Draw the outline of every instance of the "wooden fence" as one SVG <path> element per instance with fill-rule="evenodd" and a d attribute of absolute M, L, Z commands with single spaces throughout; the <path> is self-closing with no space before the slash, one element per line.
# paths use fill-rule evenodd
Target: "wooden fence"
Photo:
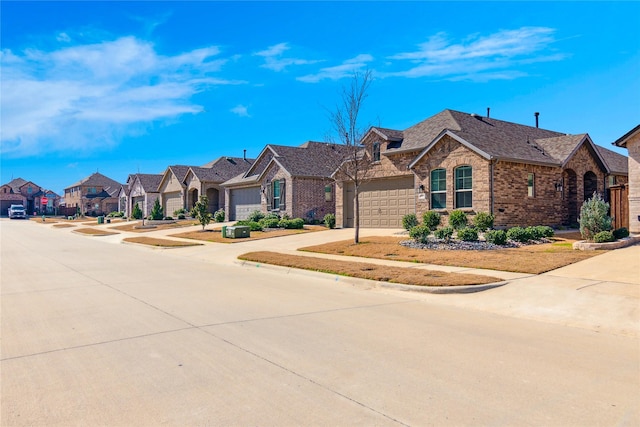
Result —
<path fill-rule="evenodd" d="M 613 219 L 613 229 L 617 229 L 623 227 L 629 228 L 629 210 L 628 191 L 627 184 L 623 184 L 610 187 L 608 190 L 608 198 L 610 205 L 610 215 Z"/>

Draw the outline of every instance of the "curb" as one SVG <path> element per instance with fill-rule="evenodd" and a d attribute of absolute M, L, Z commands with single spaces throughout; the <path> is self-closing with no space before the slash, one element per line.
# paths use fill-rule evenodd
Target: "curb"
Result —
<path fill-rule="evenodd" d="M 586 250 L 610 250 L 617 249 L 633 245 L 640 242 L 640 236 L 629 236 L 629 237 L 621 239 L 615 242 L 597 243 L 582 241 L 575 242 L 573 245 L 573 249 Z"/>
<path fill-rule="evenodd" d="M 286 270 L 287 275 L 291 273 L 305 276 L 309 276 L 328 279 L 326 278 L 333 276 L 335 282 L 341 282 L 353 285 L 367 287 L 378 287 L 405 291 L 438 294 L 458 294 L 475 293 L 503 286 L 509 283 L 509 281 L 504 281 L 480 285 L 450 286 L 423 286 L 384 282 L 346 276 L 337 275 L 290 267 L 286 267 L 236 259 L 233 262 L 241 267 L 264 268 L 271 270 L 278 271 Z"/>

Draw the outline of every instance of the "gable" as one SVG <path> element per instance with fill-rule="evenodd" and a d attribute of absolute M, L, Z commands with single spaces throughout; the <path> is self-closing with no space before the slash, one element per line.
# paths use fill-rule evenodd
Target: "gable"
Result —
<path fill-rule="evenodd" d="M 465 150 L 485 159 L 486 160 L 491 160 L 492 158 L 489 154 L 477 148 L 477 147 L 450 131 L 446 130 L 439 135 L 429 144 L 423 150 L 409 165 L 409 168 L 413 168 L 424 159 L 435 155 L 439 157 L 446 156 L 457 150 L 458 146 L 462 146 Z"/>

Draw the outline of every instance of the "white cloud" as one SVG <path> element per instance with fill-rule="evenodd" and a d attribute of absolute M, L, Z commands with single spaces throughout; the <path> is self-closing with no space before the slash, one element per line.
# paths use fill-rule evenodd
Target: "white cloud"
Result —
<path fill-rule="evenodd" d="M 527 73 L 519 68 L 524 65 L 539 62 L 556 61 L 564 59 L 564 55 L 547 53 L 550 45 L 554 43 L 554 29 L 543 27 L 524 27 L 514 30 L 504 30 L 485 36 L 474 34 L 459 42 L 451 42 L 445 33 L 439 33 L 429 38 L 427 42 L 418 45 L 418 50 L 399 53 L 388 57 L 393 60 L 408 61 L 414 65 L 406 70 L 381 74 L 381 76 L 423 77 L 441 77 L 453 80 L 474 80 L 485 81 L 495 79 L 511 79 L 527 75 Z"/>
<path fill-rule="evenodd" d="M 0 57 L 2 65 L 1 108 L 2 129 L 1 140 L 3 154 L 17 157 L 37 153 L 58 152 L 95 149 L 101 144 L 114 145 L 123 136 L 142 133 L 152 122 L 172 120 L 183 114 L 196 114 L 204 110 L 190 100 L 193 95 L 214 85 L 239 84 L 246 82 L 220 78 L 211 75 L 221 69 L 225 61 L 216 57 L 220 52 L 215 45 L 171 56 L 164 56 L 157 53 L 151 43 L 132 37 L 125 37 L 99 43 L 73 46 L 47 52 L 32 49 L 17 53 L 4 49 Z"/>
<path fill-rule="evenodd" d="M 286 68 L 292 65 L 304 65 L 322 62 L 318 60 L 309 60 L 298 58 L 288 57 L 281 57 L 285 52 L 291 49 L 288 43 L 280 43 L 269 47 L 265 50 L 257 52 L 253 55 L 264 57 L 266 62 L 260 67 L 276 71 L 282 71 Z"/>
<path fill-rule="evenodd" d="M 340 65 L 323 68 L 317 73 L 298 77 L 297 80 L 310 83 L 315 83 L 325 79 L 334 80 L 338 80 L 347 77 L 353 76 L 354 72 L 360 71 L 367 68 L 369 62 L 374 60 L 373 56 L 366 54 L 360 54 L 353 58 L 346 60 Z"/>
<path fill-rule="evenodd" d="M 233 113 L 241 117 L 250 117 L 249 113 L 248 112 L 248 107 L 240 104 L 229 110 Z"/>
<path fill-rule="evenodd" d="M 70 42 L 71 40 L 70 36 L 67 34 L 63 32 L 60 32 L 56 38 L 57 41 L 62 42 Z"/>

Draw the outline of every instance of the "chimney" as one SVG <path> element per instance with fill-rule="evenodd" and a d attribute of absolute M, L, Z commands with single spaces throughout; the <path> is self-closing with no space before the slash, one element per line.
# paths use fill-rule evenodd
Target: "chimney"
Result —
<path fill-rule="evenodd" d="M 243 152 L 243 160 L 246 161 L 246 151 L 248 150 L 244 149 Z"/>
<path fill-rule="evenodd" d="M 539 126 L 539 114 L 540 114 L 539 112 L 535 112 L 534 114 L 535 118 L 535 123 L 537 129 Z"/>
<path fill-rule="evenodd" d="M 490 118 L 490 107 L 487 107 L 487 118 Z"/>

